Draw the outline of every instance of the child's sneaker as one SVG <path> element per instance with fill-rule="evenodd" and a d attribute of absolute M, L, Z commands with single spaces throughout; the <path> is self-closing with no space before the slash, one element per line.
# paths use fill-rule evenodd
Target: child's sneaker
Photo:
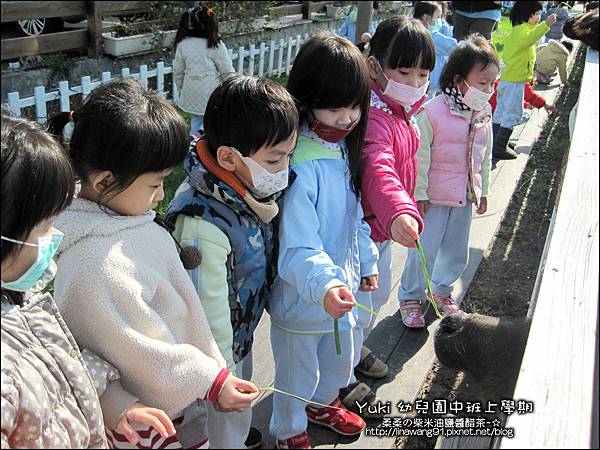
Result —
<path fill-rule="evenodd" d="M 433 294 L 434 300 L 440 308 L 441 312 L 445 315 L 451 314 L 460 311 L 460 308 L 455 302 L 450 295 L 448 296 L 442 296 L 437 294 Z"/>
<path fill-rule="evenodd" d="M 361 358 L 359 363 L 355 369 L 357 372 L 367 377 L 377 379 L 385 378 L 388 373 L 388 366 L 382 361 L 369 349 L 363 345 L 361 349 Z"/>
<path fill-rule="evenodd" d="M 280 449 L 311 449 L 312 447 L 306 431 L 298 435 L 284 440 L 276 440 L 276 447 Z"/>
<path fill-rule="evenodd" d="M 306 408 L 309 421 L 329 428 L 341 435 L 347 436 L 351 436 L 360 434 L 367 424 L 361 417 L 354 413 L 347 410 L 337 397 L 329 407 L 325 407 L 317 409 L 309 405 Z"/>
<path fill-rule="evenodd" d="M 400 310 L 402 321 L 405 326 L 409 328 L 421 328 L 425 327 L 425 320 L 423 312 L 422 307 L 421 301 L 417 300 L 405 300 L 400 302 Z"/>

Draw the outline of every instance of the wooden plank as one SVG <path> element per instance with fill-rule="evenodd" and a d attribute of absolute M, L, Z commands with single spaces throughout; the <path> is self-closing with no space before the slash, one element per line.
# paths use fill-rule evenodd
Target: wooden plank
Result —
<path fill-rule="evenodd" d="M 80 15 L 85 16 L 87 13 L 86 1 L 11 1 L 2 3 L 1 23 L 12 22 L 28 19 L 62 17 Z"/>
<path fill-rule="evenodd" d="M 87 30 L 76 30 L 64 32 L 56 33 L 34 37 L 27 37 L 7 39 L 2 39 L 1 56 L 1 60 L 14 59 L 23 56 L 29 56 L 48 53 L 52 53 L 67 50 L 87 47 L 89 43 L 89 34 Z"/>
<path fill-rule="evenodd" d="M 335 2 L 325 2 L 303 2 L 300 4 L 286 5 L 269 8 L 269 16 L 274 17 L 280 17 L 284 16 L 300 14 L 304 14 L 305 8 L 306 8 L 305 3 L 311 3 L 310 8 L 311 12 L 321 12 L 325 10 L 327 4 L 331 4 Z M 349 3 L 347 2 L 340 2 L 343 3 Z"/>
<path fill-rule="evenodd" d="M 87 16 L 87 24 L 90 35 L 90 43 L 88 47 L 88 57 L 93 58 L 99 58 L 102 53 L 102 33 L 103 29 L 102 22 L 102 12 L 98 2 L 92 1 L 86 2 L 88 7 Z"/>
<path fill-rule="evenodd" d="M 598 166 L 598 51 L 588 50 L 582 82 L 578 114 L 556 210 L 555 221 L 530 332 L 515 392 L 514 398 L 534 401 L 535 407 L 534 414 L 510 415 L 506 427 L 515 427 L 515 438 L 502 440 L 500 448 L 590 448 L 593 410 L 598 407 L 594 400 L 594 370 L 596 358 L 598 303 L 598 191 L 599 187 Z"/>
<path fill-rule="evenodd" d="M 100 5 L 103 15 L 116 14 L 137 13 L 146 12 L 149 7 L 149 2 L 145 1 L 99 1 L 95 3 L 101 4 Z"/>
<path fill-rule="evenodd" d="M 302 4 L 302 18 L 306 20 L 310 20 L 312 17 L 312 1 L 303 1 Z"/>

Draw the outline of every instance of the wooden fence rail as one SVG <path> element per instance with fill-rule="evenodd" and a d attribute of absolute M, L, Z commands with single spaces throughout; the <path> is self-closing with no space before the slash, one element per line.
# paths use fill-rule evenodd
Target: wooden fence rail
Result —
<path fill-rule="evenodd" d="M 149 2 L 145 1 L 42 1 L 12 1 L 2 3 L 2 10 L 1 19 L 2 23 L 15 22 L 20 20 L 78 16 L 87 16 L 87 29 L 83 29 L 36 36 L 2 39 L 1 61 L 30 56 L 68 50 L 88 48 L 88 56 L 97 58 L 102 52 L 102 17 L 108 15 L 124 15 L 147 10 Z M 312 13 L 324 11 L 331 1 L 315 2 L 306 1 L 295 5 L 286 5 L 270 8 L 270 14 L 273 18 L 287 15 L 302 14 L 304 19 L 311 19 Z M 346 4 L 351 2 L 337 2 L 341 4 Z"/>

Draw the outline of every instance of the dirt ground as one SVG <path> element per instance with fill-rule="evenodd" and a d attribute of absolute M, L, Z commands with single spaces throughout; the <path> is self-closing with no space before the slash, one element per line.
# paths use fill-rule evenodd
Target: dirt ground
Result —
<path fill-rule="evenodd" d="M 535 144 L 507 211 L 494 240 L 484 255 L 480 266 L 461 306 L 464 311 L 495 316 L 526 316 L 546 238 L 547 233 L 562 175 L 566 153 L 569 148 L 568 117 L 579 96 L 579 89 L 585 61 L 585 48 L 581 48 L 576 58 L 569 77 L 569 83 L 563 87 L 555 103 L 557 110 L 547 121 L 538 140 Z M 497 390 L 459 371 L 448 369 L 436 363 L 428 375 L 426 381 L 418 395 L 419 399 L 430 401 L 437 399 L 468 401 L 499 401 Z M 396 448 L 434 448 L 437 437 L 402 437 L 396 441 Z M 503 392 L 513 393 L 515 379 L 511 385 L 504 387 Z M 427 418 L 413 413 L 410 417 Z"/>

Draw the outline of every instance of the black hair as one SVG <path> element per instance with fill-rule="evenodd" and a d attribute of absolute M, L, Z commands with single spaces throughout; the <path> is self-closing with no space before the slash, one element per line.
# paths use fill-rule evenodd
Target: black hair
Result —
<path fill-rule="evenodd" d="M 302 46 L 295 60 L 289 76 L 287 87 L 296 100 L 302 119 L 306 121 L 308 112 L 314 109 L 323 109 L 360 106 L 361 116 L 359 122 L 346 138 L 347 148 L 347 157 L 351 180 L 351 188 L 356 195 L 360 196 L 360 157 L 367 124 L 370 101 L 370 80 L 366 61 L 357 47 L 347 39 L 330 33 L 320 32 L 307 40 Z"/>
<path fill-rule="evenodd" d="M 565 40 L 564 40 L 560 43 L 570 52 L 571 52 L 573 48 L 573 43 L 569 41 Z"/>
<path fill-rule="evenodd" d="M 524 1 L 516 1 L 510 12 L 510 19 L 512 26 L 516 26 L 529 21 L 530 18 L 538 11 L 542 11 L 542 2 L 538 1 Z"/>
<path fill-rule="evenodd" d="M 481 70 L 485 70 L 488 66 L 493 64 L 499 67 L 499 61 L 496 53 L 490 43 L 482 36 L 478 34 L 473 34 L 464 40 L 459 42 L 457 47 L 450 54 L 443 68 L 440 78 L 440 90 L 445 91 L 452 87 L 455 83 L 455 77 L 458 75 L 461 80 L 466 79 L 469 73 L 477 66 L 481 66 Z"/>
<path fill-rule="evenodd" d="M 91 171 L 111 171 L 115 180 L 102 194 L 100 199 L 110 193 L 118 193 L 128 188 L 138 176 L 151 172 L 160 172 L 174 167 L 182 163 L 186 155 L 189 144 L 189 139 L 186 123 L 167 99 L 157 92 L 144 89 L 137 80 L 130 78 L 118 78 L 99 87 L 92 92 L 81 107 L 72 113 L 74 128 L 68 148 L 70 157 L 78 178 L 85 184 Z M 49 131 L 56 136 L 61 136 L 64 127 L 70 120 L 70 113 L 60 113 L 50 118 Z"/>
<path fill-rule="evenodd" d="M 213 8 L 205 6 L 201 6 L 192 8 L 182 14 L 180 21 L 179 27 L 176 34 L 174 46 L 175 51 L 179 43 L 187 37 L 198 37 L 207 39 L 208 43 L 208 48 L 215 48 L 221 40 L 218 29 L 218 19 Z"/>
<path fill-rule="evenodd" d="M 272 146 L 289 139 L 298 130 L 299 116 L 293 98 L 281 84 L 269 79 L 234 74 L 226 76 L 224 81 L 215 89 L 209 98 L 204 117 L 204 125 L 205 137 L 211 152 L 215 155 L 220 146 L 234 146 L 243 156 L 250 156 L 264 146 Z"/>
<path fill-rule="evenodd" d="M 432 71 L 435 66 L 435 47 L 430 33 L 423 25 L 420 20 L 397 15 L 382 21 L 377 28 L 370 42 L 370 56 L 374 56 L 380 63 L 382 68 L 417 67 L 420 63 L 420 67 Z"/>
<path fill-rule="evenodd" d="M 1 235 L 10 238 L 25 241 L 36 226 L 45 220 L 57 215 L 71 203 L 75 188 L 75 175 L 67 154 L 57 141 L 36 124 L 25 119 L 8 115 L 3 112 L 1 118 Z M 1 244 L 1 260 L 4 261 L 19 245 L 2 239 Z"/>
<path fill-rule="evenodd" d="M 419 1 L 414 3 L 414 7 L 413 18 L 421 19 L 424 14 L 428 15 L 432 17 L 435 13 L 436 10 L 442 11 L 442 7 L 438 3 L 430 1 Z"/>

